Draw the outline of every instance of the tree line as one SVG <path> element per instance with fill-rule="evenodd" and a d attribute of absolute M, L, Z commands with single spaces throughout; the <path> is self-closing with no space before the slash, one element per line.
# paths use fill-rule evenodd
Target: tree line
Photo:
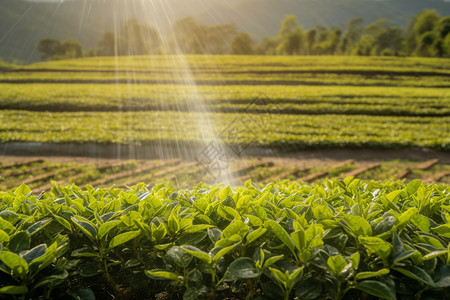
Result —
<path fill-rule="evenodd" d="M 380 19 L 366 26 L 362 18 L 355 18 L 350 21 L 345 29 L 337 27 L 329 27 L 319 24 L 313 28 L 305 29 L 300 25 L 295 15 L 288 15 L 282 22 L 277 35 L 265 37 L 258 42 L 247 32 L 240 32 L 235 24 L 229 24 L 210 26 L 200 23 L 191 17 L 177 21 L 173 24 L 171 35 L 163 36 L 153 27 L 141 24 L 135 19 L 129 20 L 116 32 L 105 32 L 98 43 L 97 49 L 86 51 L 76 39 L 61 41 L 54 39 L 42 39 L 38 45 L 38 50 L 42 55 L 43 60 L 52 60 L 74 58 L 86 56 L 114 56 L 160 54 L 225 54 L 248 55 L 325 55 L 398 56 L 450 57 L 450 16 L 441 17 L 435 10 L 425 10 L 412 18 L 404 30 L 394 26 L 387 19 Z"/>

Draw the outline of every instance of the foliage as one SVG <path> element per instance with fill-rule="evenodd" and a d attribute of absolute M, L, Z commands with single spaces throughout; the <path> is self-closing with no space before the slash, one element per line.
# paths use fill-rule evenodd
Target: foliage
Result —
<path fill-rule="evenodd" d="M 329 180 L 314 186 L 286 182 L 272 183 L 260 188 L 248 181 L 244 187 L 232 188 L 221 185 L 208 188 L 200 185 L 188 190 L 176 190 L 164 183 L 150 187 L 140 184 L 127 191 L 116 189 L 103 189 L 54 186 L 51 192 L 35 196 L 25 184 L 12 191 L 0 193 L 0 293 L 3 299 L 14 299 L 17 295 L 24 299 L 77 298 L 84 294 L 84 299 L 105 298 L 105 291 L 118 299 L 127 299 L 166 292 L 171 299 L 221 299 L 229 297 L 244 299 L 359 299 L 370 295 L 384 299 L 444 299 L 450 283 L 449 257 L 450 195 L 448 186 L 424 185 L 419 179 L 406 184 L 399 182 L 364 182 L 350 177 L 343 180 Z"/>
<path fill-rule="evenodd" d="M 213 129 L 218 134 L 233 123 L 240 132 L 239 136 L 228 136 L 223 139 L 224 143 L 236 145 L 253 141 L 254 147 L 292 149 L 323 147 L 391 148 L 408 147 L 426 147 L 448 151 L 450 146 L 448 133 L 449 117 L 436 118 L 424 117 L 395 117 L 348 115 L 292 115 L 276 114 L 272 115 L 262 114 L 258 118 L 263 126 L 242 122 L 235 123 L 236 119 L 243 118 L 243 114 L 227 113 L 209 113 L 210 118 L 214 120 Z M 206 141 L 201 132 L 203 116 L 201 112 L 169 112 L 163 111 L 122 113 L 118 112 L 108 112 L 104 113 L 94 112 L 64 113 L 32 112 L 10 110 L 1 112 L 0 138 L 1 142 L 89 143 L 151 144 L 157 141 L 171 146 L 182 143 L 201 146 Z M 248 125 L 254 126 L 249 130 Z M 127 127 L 126 131 L 120 130 Z"/>
<path fill-rule="evenodd" d="M 235 36 L 231 42 L 230 54 L 239 55 L 249 55 L 253 54 L 253 43 L 252 39 L 248 33 L 243 32 Z"/>
<path fill-rule="evenodd" d="M 173 31 L 174 33 L 171 44 L 168 49 L 168 53 L 176 53 L 180 52 L 186 54 L 226 54 L 230 52 L 230 43 L 238 34 L 237 28 L 235 24 L 229 24 L 210 26 L 198 23 L 194 18 L 190 17 L 178 21 L 173 24 Z"/>
<path fill-rule="evenodd" d="M 42 55 L 42 59 L 46 60 L 47 59 L 58 60 L 65 59 L 78 58 L 84 56 L 84 51 L 81 45 L 77 40 L 73 39 L 66 40 L 62 42 L 55 39 L 51 39 L 47 38 L 48 39 L 41 39 L 38 45 L 38 50 Z"/>
<path fill-rule="evenodd" d="M 442 17 L 434 10 L 424 10 L 410 20 L 405 33 L 397 27 L 392 25 L 385 19 L 379 19 L 363 28 L 363 18 L 357 17 L 350 20 L 345 31 L 337 27 L 329 27 L 319 24 L 314 28 L 304 31 L 302 26 L 298 22 L 296 15 L 287 15 L 282 22 L 277 36 L 265 37 L 254 47 L 249 33 L 238 32 L 236 24 L 227 24 L 211 26 L 199 23 L 195 18 L 190 17 L 179 20 L 172 24 L 173 31 L 171 35 L 163 36 L 153 27 L 141 24 L 135 19 L 127 20 L 117 34 L 109 31 L 105 32 L 98 43 L 97 50 L 89 52 L 93 55 L 106 56 L 119 55 L 124 56 L 166 53 L 171 54 L 251 54 L 255 53 L 266 55 L 322 55 L 397 56 L 413 55 L 428 57 L 450 57 L 445 40 L 449 32 L 450 25 L 449 17 Z M 55 59 L 80 57 L 83 49 L 72 40 L 66 41 L 67 45 L 60 45 L 59 41 L 52 39 L 42 39 L 38 46 L 39 52 L 43 53 L 42 59 Z"/>

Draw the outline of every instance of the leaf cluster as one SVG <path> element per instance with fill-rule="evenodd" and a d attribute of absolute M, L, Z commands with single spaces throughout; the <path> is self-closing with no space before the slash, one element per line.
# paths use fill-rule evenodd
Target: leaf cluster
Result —
<path fill-rule="evenodd" d="M 255 299 L 446 299 L 450 283 L 450 188 L 444 185 L 424 185 L 419 179 L 406 184 L 402 182 L 366 182 L 350 177 L 343 180 L 328 180 L 313 186 L 287 182 L 273 182 L 264 187 L 257 187 L 248 180 L 244 187 L 233 188 L 221 185 L 210 187 L 199 185 L 189 190 L 177 190 L 166 183 L 150 187 L 140 184 L 126 190 L 54 186 L 51 192 L 36 197 L 25 184 L 12 191 L 0 193 L 0 299 L 89 299 L 113 297 L 119 299 L 148 298 L 159 293 L 166 293 L 172 299 L 222 299 L 226 298 Z"/>

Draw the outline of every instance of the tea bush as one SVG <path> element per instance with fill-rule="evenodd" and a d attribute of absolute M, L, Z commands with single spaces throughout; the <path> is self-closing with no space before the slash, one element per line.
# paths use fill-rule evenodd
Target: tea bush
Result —
<path fill-rule="evenodd" d="M 242 187 L 233 188 L 221 185 L 210 187 L 199 185 L 189 190 L 177 190 L 165 184 L 148 187 L 142 183 L 127 190 L 55 185 L 51 192 L 36 196 L 25 184 L 12 191 L 0 192 L 0 299 L 154 299 L 156 294 L 160 299 L 423 299 L 447 299 L 450 285 L 450 185 L 424 185 L 419 179 L 411 182 L 366 182 L 350 177 L 343 180 L 328 180 L 313 186 L 287 182 L 275 182 L 263 187 L 256 186 L 249 181 Z"/>

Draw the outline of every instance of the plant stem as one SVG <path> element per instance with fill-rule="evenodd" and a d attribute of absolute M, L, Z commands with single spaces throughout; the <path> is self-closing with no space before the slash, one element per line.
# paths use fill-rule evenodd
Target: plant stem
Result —
<path fill-rule="evenodd" d="M 252 299 L 252 298 L 254 294 L 255 288 L 255 284 L 253 280 L 247 280 L 247 282 L 249 286 L 249 292 L 246 297 L 245 300 L 249 300 Z"/>

